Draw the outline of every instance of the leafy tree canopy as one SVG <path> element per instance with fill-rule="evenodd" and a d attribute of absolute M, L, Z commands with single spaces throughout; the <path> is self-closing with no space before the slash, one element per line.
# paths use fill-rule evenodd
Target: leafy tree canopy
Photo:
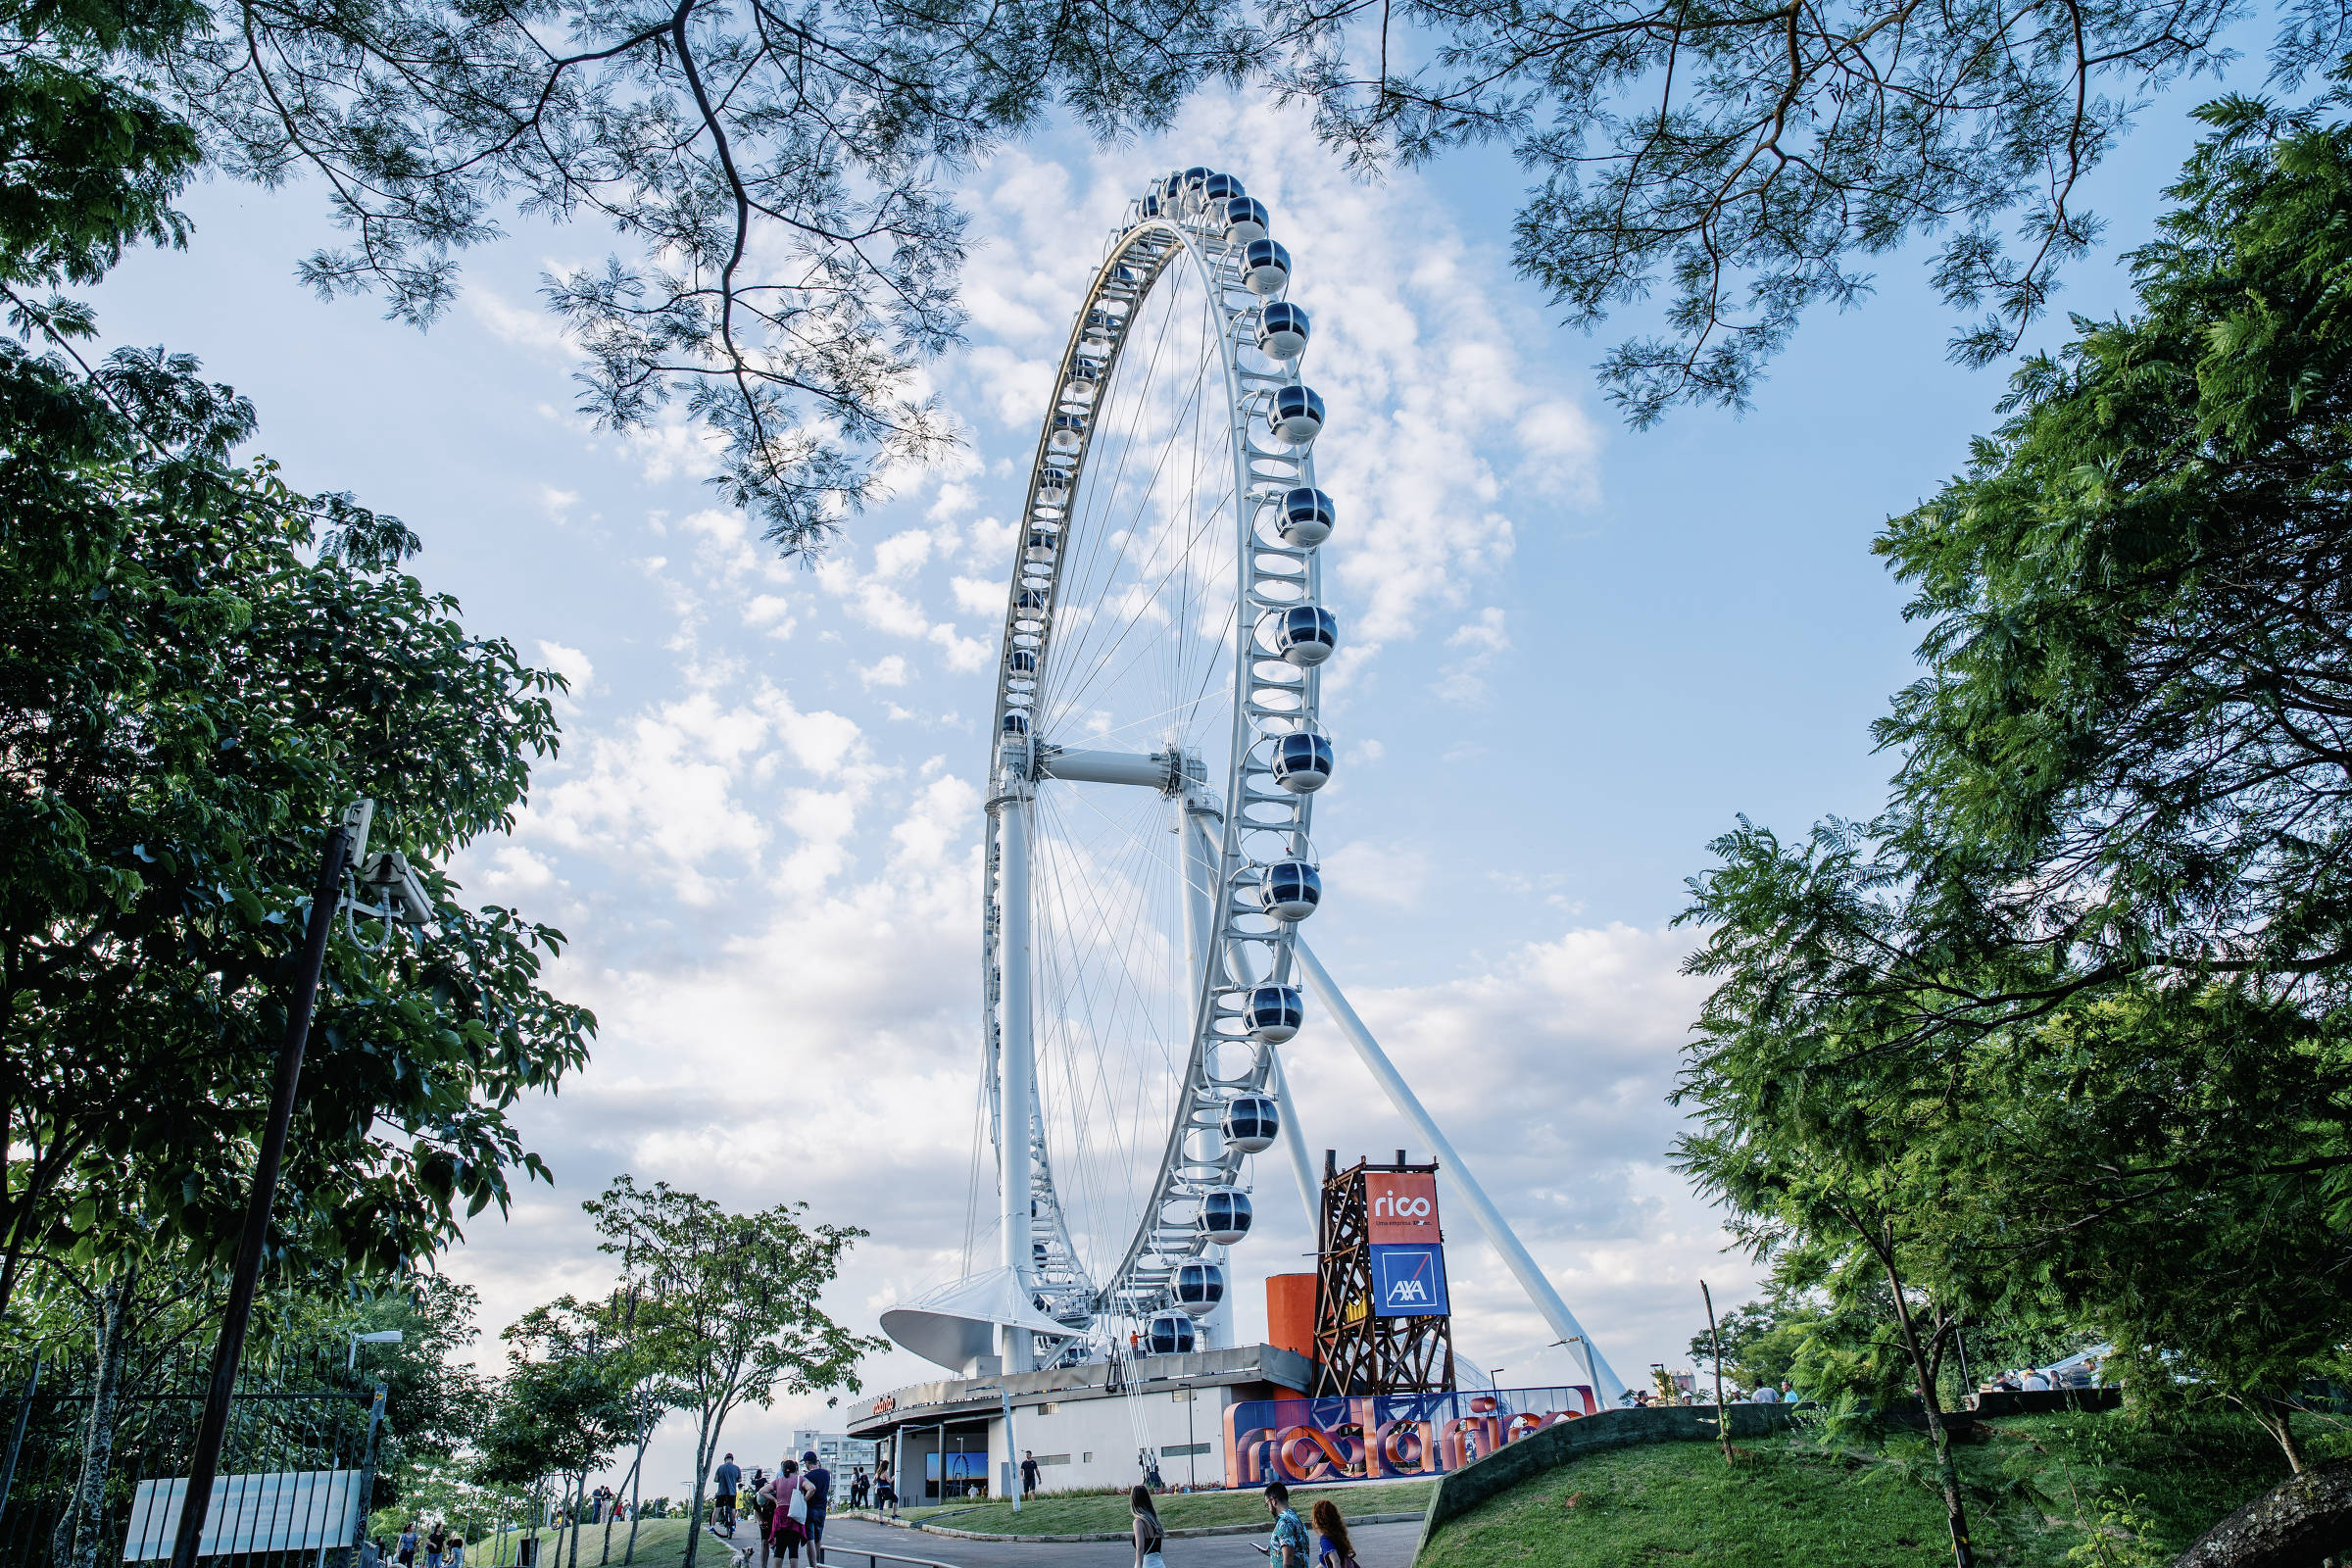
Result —
<path fill-rule="evenodd" d="M 285 1014 L 286 973 L 325 830 L 360 794 L 378 801 L 376 841 L 433 866 L 510 820 L 557 731 L 545 695 L 559 680 L 460 624 L 455 606 L 398 568 L 416 542 L 404 526 L 340 497 L 290 492 L 267 461 L 238 466 L 225 454 L 252 429 L 252 410 L 180 359 L 120 353 L 85 379 L 55 361 L 0 347 L 0 955 L 9 1142 L 1 1301 L 25 1250 L 103 1251 L 108 1234 L 150 1223 L 201 1251 L 233 1239 Z M 280 1195 L 280 1246 L 300 1237 L 316 1266 L 393 1272 L 454 1237 L 462 1217 L 507 1200 L 507 1171 L 538 1168 L 507 1116 L 510 1103 L 582 1062 L 593 1019 L 538 988 L 540 965 L 561 938 L 506 908 L 467 908 L 444 875 L 427 869 L 438 924 L 428 933 L 339 930 L 332 945 Z"/>
<path fill-rule="evenodd" d="M 921 361 L 957 340 L 964 221 L 955 193 L 975 161 L 1059 111 L 1108 138 L 1164 126 L 1202 82 L 1245 82 L 1313 104 L 1320 133 L 1369 171 L 1475 141 L 1503 141 L 1537 180 L 1516 223 L 1517 261 L 1586 329 L 1666 291 L 1660 318 L 1608 351 L 1602 375 L 1637 423 L 1690 398 L 1742 406 L 1806 309 L 1867 295 L 1869 259 L 1934 235 L 1934 282 L 1972 321 L 1954 352 L 1980 364 L 2008 353 L 2101 229 L 2080 186 L 2154 95 L 2226 63 L 2232 0 L 2101 0 L 2049 9 L 1889 0 L 1738 8 L 1688 0 L 1489 0 L 1242 6 L 1237 0 L 780 5 L 771 0 L 679 0 L 654 6 L 453 4 L 446 0 L 42 0 L 9 13 L 24 46 L 0 85 L 0 132 L 42 130 L 44 151 L 18 187 L 0 186 L 0 239 L 14 212 L 106 212 L 109 224 L 45 226 L 19 278 L 88 279 L 124 233 L 176 243 L 186 230 L 168 203 L 199 145 L 217 169 L 267 184 L 315 181 L 346 238 L 302 260 L 301 275 L 324 295 L 374 293 L 393 318 L 429 325 L 456 298 L 461 253 L 498 240 L 512 220 L 592 221 L 618 236 L 607 263 L 544 278 L 546 299 L 586 351 L 580 406 L 610 427 L 638 428 L 683 414 L 717 438 L 720 489 L 788 553 L 816 550 L 898 471 L 954 439 L 949 413 L 919 390 Z M 2291 84 L 2346 48 L 2344 13 L 2327 0 L 2281 0 L 2273 74 Z"/>
<path fill-rule="evenodd" d="M 2230 98 L 2203 111 L 2214 130 L 2189 163 L 2159 240 L 2132 257 L 2140 308 L 2022 368 L 2001 429 L 1976 445 L 1969 470 L 1885 531 L 1879 549 L 1916 589 L 1927 674 L 1897 698 L 1878 736 L 1903 759 L 1887 812 L 1869 825 L 1828 822 L 1794 845 L 1748 823 L 1719 841 L 1686 917 L 1709 928 L 1690 968 L 1715 980 L 1684 1085 L 1704 1125 L 1684 1153 L 1764 1245 L 1810 1245 L 1827 1232 L 1788 1205 L 1806 1171 L 1837 1166 L 1839 1200 L 1870 1196 L 1900 1221 L 1906 1279 L 1953 1318 L 2095 1329 L 2113 1336 L 2142 1397 L 2227 1395 L 2272 1424 L 2293 1464 L 2303 1463 L 2274 1403 L 2352 1344 L 2352 1054 L 2345 1038 L 2352 905 L 2345 900 L 2347 657 L 2346 275 L 2352 275 L 2352 134 L 2342 84 L 2299 112 Z"/>

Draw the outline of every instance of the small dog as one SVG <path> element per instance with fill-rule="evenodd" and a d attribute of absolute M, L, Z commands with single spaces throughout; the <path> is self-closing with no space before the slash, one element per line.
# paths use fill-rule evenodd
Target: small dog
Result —
<path fill-rule="evenodd" d="M 753 1558 L 753 1546 L 740 1544 L 722 1535 L 713 1527 L 707 1526 L 707 1532 L 712 1541 L 728 1553 L 728 1568 L 749 1568 Z"/>

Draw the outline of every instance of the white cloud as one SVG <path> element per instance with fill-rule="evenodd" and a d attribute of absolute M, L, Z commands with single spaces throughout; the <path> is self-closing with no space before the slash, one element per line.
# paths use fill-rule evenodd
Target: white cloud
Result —
<path fill-rule="evenodd" d="M 585 357 L 565 333 L 560 320 L 547 311 L 528 305 L 516 305 L 478 281 L 467 286 L 464 298 L 468 313 L 499 341 L 557 359 L 571 361 Z"/>
<path fill-rule="evenodd" d="M 1467 650 L 1465 657 L 1441 665 L 1440 678 L 1431 688 L 1446 701 L 1466 706 L 1482 705 L 1489 698 L 1487 676 L 1497 658 L 1511 646 L 1505 623 L 1505 612 L 1499 608 L 1488 607 L 1471 620 L 1462 624 L 1445 640 L 1448 648 Z"/>
<path fill-rule="evenodd" d="M 1357 899 L 1392 907 L 1411 908 L 1419 902 L 1432 867 L 1428 852 L 1420 846 L 1359 839 L 1341 846 L 1324 858 L 1323 872 L 1326 888 L 1350 900 Z"/>
<path fill-rule="evenodd" d="M 540 640 L 537 645 L 541 659 L 548 667 L 564 677 L 569 687 L 569 696 L 575 701 L 587 695 L 595 677 L 595 667 L 588 655 L 578 649 L 547 640 Z"/>
<path fill-rule="evenodd" d="M 911 667 L 903 655 L 892 654 L 870 665 L 861 668 L 858 673 L 861 681 L 867 687 L 881 686 L 895 688 L 906 687 L 912 675 Z"/>

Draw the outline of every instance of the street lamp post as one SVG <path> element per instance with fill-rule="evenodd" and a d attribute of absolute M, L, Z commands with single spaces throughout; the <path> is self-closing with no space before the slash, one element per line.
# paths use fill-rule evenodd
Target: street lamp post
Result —
<path fill-rule="evenodd" d="M 347 1373 L 356 1371 L 356 1358 L 358 1347 L 363 1344 L 401 1344 L 405 1337 L 404 1331 L 395 1329 L 366 1333 L 355 1333 L 350 1336 L 350 1346 L 347 1360 Z"/>
<path fill-rule="evenodd" d="M 185 1490 L 171 1562 L 172 1568 L 194 1568 L 209 1508 L 252 1307 L 328 938 L 340 905 L 345 871 L 363 860 L 374 803 L 361 799 L 326 836 L 289 1004 L 287 1027 L 279 1052 L 269 1118 L 259 1152 L 238 1252 Z"/>

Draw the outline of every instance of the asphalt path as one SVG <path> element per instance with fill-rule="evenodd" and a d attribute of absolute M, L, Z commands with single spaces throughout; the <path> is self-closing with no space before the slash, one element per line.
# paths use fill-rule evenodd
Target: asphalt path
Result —
<path fill-rule="evenodd" d="M 825 1526 L 826 1568 L 869 1568 L 863 1549 L 922 1559 L 956 1568 L 1133 1568 L 1133 1545 L 1114 1542 L 1030 1543 L 966 1540 L 849 1519 L 832 1519 Z M 1252 1547 L 1265 1542 L 1264 1534 L 1169 1539 L 1162 1547 L 1167 1568 L 1265 1568 L 1267 1559 Z M 1420 1528 L 1418 1520 L 1359 1527 L 1351 1532 L 1361 1568 L 1409 1568 Z M 894 1568 L 885 1557 L 872 1568 Z"/>

